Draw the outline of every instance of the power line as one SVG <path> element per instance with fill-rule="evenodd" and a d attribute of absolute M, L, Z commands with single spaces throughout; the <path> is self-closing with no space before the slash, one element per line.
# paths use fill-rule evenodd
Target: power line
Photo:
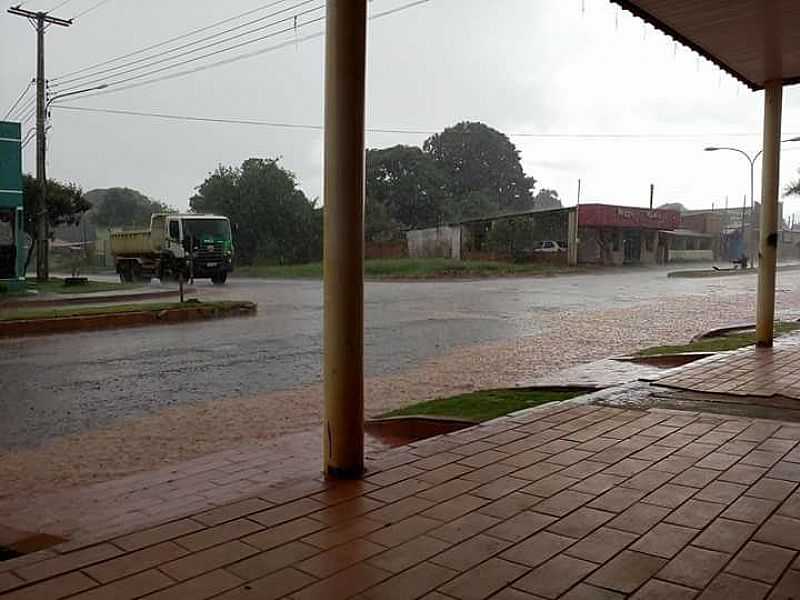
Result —
<path fill-rule="evenodd" d="M 120 87 L 115 87 L 124 82 L 115 82 L 108 87 L 116 86 L 112 89 L 87 94 L 81 97 L 85 98 L 118 92 L 176 78 L 261 55 L 292 45 L 298 45 L 303 42 L 322 37 L 324 34 L 324 30 L 284 42 L 262 49 L 242 54 L 205 65 L 154 78 Z M 416 0 L 405 4 L 368 17 L 373 20 L 388 16 L 426 3 L 431 0 Z M 324 21 L 325 16 L 300 24 L 297 28 L 293 27 L 266 37 L 271 37 L 289 31 L 294 31 L 300 27 L 309 25 L 315 22 Z M 161 71 L 169 69 L 164 67 Z"/>
<path fill-rule="evenodd" d="M 63 0 L 57 4 L 47 11 L 48 12 L 53 12 L 59 9 L 69 3 L 73 1 L 74 0 Z"/>
<path fill-rule="evenodd" d="M 322 125 L 268 121 L 253 119 L 240 119 L 216 117 L 206 117 L 142 111 L 57 105 L 56 109 L 92 113 L 98 113 L 114 115 L 135 116 L 177 121 L 258 126 L 276 128 L 321 131 L 325 129 Z M 761 135 L 757 132 L 699 133 L 671 134 L 647 133 L 558 133 L 513 132 L 507 135 L 515 138 L 570 139 L 640 139 L 644 140 L 661 139 L 692 139 L 716 137 L 740 137 Z M 414 135 L 432 135 L 442 130 L 390 128 L 366 128 L 366 132 L 375 133 Z"/>
<path fill-rule="evenodd" d="M 31 140 L 32 141 L 35 137 L 35 129 L 31 128 L 26 134 L 24 138 L 21 142 L 21 148 L 25 148 Z"/>
<path fill-rule="evenodd" d="M 234 50 L 290 32 L 298 29 L 325 20 L 324 15 L 297 25 L 264 35 L 249 41 L 239 43 L 232 46 L 211 52 L 173 64 L 148 71 L 117 81 L 111 81 L 106 84 L 106 87 L 111 87 L 137 80 L 166 71 Z M 103 82 L 103 80 L 97 80 L 84 83 L 90 85 Z M 72 88 L 68 88 L 66 91 L 83 87 L 83 85 Z"/>
<path fill-rule="evenodd" d="M 109 2 L 111 0 L 99 0 L 98 2 L 83 11 L 76 14 L 73 18 L 73 20 L 76 20 L 95 10 L 99 8 L 103 5 Z"/>
<path fill-rule="evenodd" d="M 16 100 L 7 111 L 4 116 L 4 120 L 8 119 L 8 118 L 30 90 L 32 87 L 35 80 L 31 79 L 28 83 L 24 88 L 22 92 Z"/>
<path fill-rule="evenodd" d="M 258 7 L 213 23 L 209 25 L 192 30 L 171 38 L 125 54 L 121 55 L 84 67 L 71 71 L 53 79 L 53 81 L 64 78 L 113 63 L 148 51 L 191 36 L 243 17 L 290 0 L 275 0 L 264 5 Z M 109 1 L 111 0 L 101 0 L 98 5 Z M 83 15 L 79 14 L 75 18 Z"/>
<path fill-rule="evenodd" d="M 9 118 L 11 120 L 18 120 L 32 108 L 36 105 L 36 100 L 35 95 L 22 104 Z"/>
<path fill-rule="evenodd" d="M 158 54 L 149 56 L 98 71 L 92 74 L 82 75 L 77 77 L 60 80 L 56 85 L 72 85 L 81 80 L 80 87 L 97 84 L 112 78 L 121 76 L 164 63 L 170 62 L 206 49 L 234 40 L 288 21 L 295 21 L 299 17 L 324 9 L 324 4 L 237 34 L 199 47 L 193 47 L 200 43 L 242 28 L 254 23 L 276 16 L 283 12 L 309 4 L 319 0 L 303 0 L 303 1 L 286 9 L 272 13 L 261 18 L 189 43 L 169 49 Z M 88 81 L 81 81 L 115 71 L 120 71 L 112 75 Z M 173 56 L 165 56 L 186 48 L 191 49 Z M 125 70 L 119 70 L 140 63 L 145 63 Z"/>

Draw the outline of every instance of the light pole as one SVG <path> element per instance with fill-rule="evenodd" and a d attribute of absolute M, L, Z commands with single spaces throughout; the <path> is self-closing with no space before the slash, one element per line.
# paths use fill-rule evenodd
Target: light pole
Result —
<path fill-rule="evenodd" d="M 759 252 L 754 251 L 756 247 L 755 236 L 754 184 L 754 167 L 756 160 L 763 154 L 763 149 L 752 156 L 745 151 L 741 149 L 733 147 L 715 147 L 713 146 L 704 148 L 705 151 L 710 152 L 723 150 L 737 152 L 746 158 L 750 166 L 750 206 L 751 210 L 750 215 L 750 238 L 749 242 L 745 242 L 745 254 L 750 253 L 749 259 L 750 268 L 755 267 L 755 258 Z M 781 140 L 781 143 L 800 141 L 800 137 L 795 137 L 785 140 Z M 743 230 L 744 228 L 744 220 L 743 222 Z"/>
<path fill-rule="evenodd" d="M 95 91 L 102 90 L 108 87 L 107 83 L 97 86 L 63 93 L 59 94 L 58 93 L 49 98 L 46 103 L 46 109 L 50 109 L 49 108 L 53 101 L 66 97 L 89 92 Z"/>

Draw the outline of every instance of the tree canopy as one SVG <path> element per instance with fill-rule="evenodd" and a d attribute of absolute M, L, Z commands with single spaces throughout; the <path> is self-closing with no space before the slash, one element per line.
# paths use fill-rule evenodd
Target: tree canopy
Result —
<path fill-rule="evenodd" d="M 687 209 L 682 203 L 678 202 L 671 203 L 666 203 L 661 205 L 657 207 L 659 209 L 674 210 L 678 211 L 682 213 L 687 211 Z"/>
<path fill-rule="evenodd" d="M 48 178 L 47 183 L 47 195 L 48 217 L 51 235 L 57 227 L 64 225 L 75 225 L 79 223 L 84 213 L 90 209 L 92 205 L 77 185 L 70 183 L 62 183 Z M 36 226 L 39 209 L 40 188 L 35 178 L 30 175 L 23 175 L 23 206 L 25 218 L 24 229 L 34 240 L 38 239 Z"/>
<path fill-rule="evenodd" d="M 407 227 L 414 228 L 431 226 L 442 220 L 449 210 L 446 201 L 448 197 L 447 189 L 447 181 L 444 173 L 430 156 L 417 147 L 398 145 L 390 148 L 367 150 L 366 194 L 370 201 L 384 206 L 388 218 Z"/>
<path fill-rule="evenodd" d="M 92 203 L 91 217 L 92 221 L 97 227 L 108 228 L 133 228 L 148 227 L 152 214 L 163 212 L 175 212 L 172 208 L 165 204 L 151 199 L 136 190 L 124 187 L 115 187 L 113 188 L 92 190 L 86 193 L 86 198 Z"/>
<path fill-rule="evenodd" d="M 260 259 L 282 264 L 320 260 L 322 251 L 322 211 L 298 188 L 295 175 L 279 165 L 278 159 L 252 158 L 244 161 L 240 167 L 219 166 L 197 189 L 197 193 L 189 200 L 192 211 L 213 213 L 227 216 L 238 230 L 236 237 L 237 259 L 248 264 Z"/>
<path fill-rule="evenodd" d="M 462 200 L 472 193 L 479 192 L 495 204 L 498 211 L 523 210 L 532 208 L 532 195 L 535 179 L 524 174 L 519 152 L 506 135 L 482 123 L 474 122 L 462 122 L 428 138 L 422 148 L 443 170 L 447 178 L 447 189 L 457 208 Z"/>
<path fill-rule="evenodd" d="M 798 179 L 788 184 L 784 191 L 784 196 L 795 195 L 800 195 L 800 176 Z"/>
<path fill-rule="evenodd" d="M 401 145 L 367 151 L 366 188 L 366 227 L 368 240 L 384 236 L 386 231 L 427 227 L 468 218 L 540 208 L 556 208 L 562 205 L 555 190 L 542 189 L 534 196 L 534 178 L 526 175 L 521 163 L 519 152 L 506 135 L 482 123 L 462 122 L 428 138 L 421 148 Z"/>
<path fill-rule="evenodd" d="M 552 209 L 561 208 L 562 204 L 557 191 L 545 188 L 540 190 L 533 198 L 533 206 L 537 209 Z"/>

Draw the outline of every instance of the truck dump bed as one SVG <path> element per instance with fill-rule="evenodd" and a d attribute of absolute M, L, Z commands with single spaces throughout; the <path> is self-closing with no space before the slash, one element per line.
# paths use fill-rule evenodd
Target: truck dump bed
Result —
<path fill-rule="evenodd" d="M 114 233 L 110 234 L 110 243 L 112 256 L 139 256 L 144 255 L 157 254 L 159 251 L 151 235 L 151 231 L 149 230 L 137 230 Z"/>

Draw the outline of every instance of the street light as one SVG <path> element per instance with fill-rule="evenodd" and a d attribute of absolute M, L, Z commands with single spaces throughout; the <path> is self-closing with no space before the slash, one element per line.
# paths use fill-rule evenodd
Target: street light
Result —
<path fill-rule="evenodd" d="M 736 152 L 744 156 L 747 160 L 750 166 L 750 206 L 751 210 L 750 217 L 750 227 L 751 225 L 750 237 L 749 250 L 752 254 L 750 262 L 750 268 L 754 267 L 754 259 L 757 254 L 755 250 L 756 246 L 755 236 L 754 185 L 754 167 L 756 160 L 763 154 L 763 149 L 759 151 L 751 157 L 747 152 L 738 148 L 730 147 L 721 147 L 711 146 L 704 149 L 707 152 L 719 151 L 723 150 Z M 800 136 L 781 141 L 781 143 L 800 141 Z M 741 227 L 744 229 L 744 219 Z M 748 247 L 744 252 L 747 254 Z"/>
<path fill-rule="evenodd" d="M 54 101 L 62 98 L 75 95 L 95 91 L 102 90 L 108 87 L 108 84 L 104 84 L 94 87 L 67 92 L 59 94 L 56 94 L 47 100 L 46 108 L 49 108 L 50 104 Z"/>

